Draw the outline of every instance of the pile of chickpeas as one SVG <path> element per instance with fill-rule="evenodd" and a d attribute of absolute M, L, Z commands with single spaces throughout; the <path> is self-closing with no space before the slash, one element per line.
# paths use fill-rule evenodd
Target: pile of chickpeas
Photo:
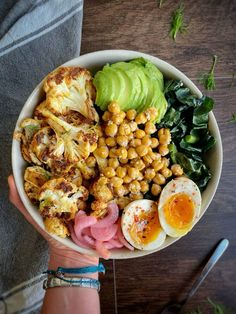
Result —
<path fill-rule="evenodd" d="M 166 157 L 169 152 L 168 146 L 171 141 L 170 129 L 162 128 L 157 131 L 156 125 L 153 122 L 157 116 L 157 112 L 156 108 L 148 108 L 145 112 L 137 113 L 135 109 L 131 109 L 126 112 L 122 111 L 116 102 L 111 102 L 108 106 L 108 110 L 104 112 L 99 133 L 98 145 L 95 154 L 101 158 L 106 159 L 105 166 L 100 171 L 100 175 L 107 178 L 115 199 L 120 209 L 122 209 L 130 202 L 134 200 L 142 199 L 145 193 L 149 192 L 153 195 L 154 199 L 158 196 L 169 178 L 173 176 L 180 176 L 184 173 L 180 165 L 176 164 L 170 165 L 169 158 Z"/>

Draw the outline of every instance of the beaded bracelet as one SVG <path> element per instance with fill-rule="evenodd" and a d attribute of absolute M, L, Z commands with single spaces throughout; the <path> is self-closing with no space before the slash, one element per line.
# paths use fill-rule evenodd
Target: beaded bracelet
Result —
<path fill-rule="evenodd" d="M 100 290 L 100 284 L 99 280 L 94 279 L 90 278 L 76 278 L 66 277 L 62 278 L 54 277 L 50 277 L 44 281 L 43 284 L 43 289 L 45 289 L 57 287 L 75 287 L 92 288 L 97 289 L 98 293 Z"/>

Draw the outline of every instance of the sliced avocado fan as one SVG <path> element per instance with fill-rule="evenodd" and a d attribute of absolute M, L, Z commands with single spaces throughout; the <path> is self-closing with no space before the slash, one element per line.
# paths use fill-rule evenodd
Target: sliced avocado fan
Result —
<path fill-rule="evenodd" d="M 102 70 L 96 73 L 93 81 L 96 89 L 96 103 L 104 112 L 107 108 L 108 104 L 112 101 L 117 101 L 119 104 L 121 109 L 125 111 L 132 109 L 136 109 L 138 113 L 144 111 L 150 107 L 155 107 L 158 113 L 155 122 L 160 122 L 164 115 L 167 109 L 167 102 L 164 95 L 164 82 L 163 75 L 155 65 L 149 61 L 143 58 L 139 58 L 126 62 L 118 62 L 110 65 L 108 64 L 104 66 Z"/>

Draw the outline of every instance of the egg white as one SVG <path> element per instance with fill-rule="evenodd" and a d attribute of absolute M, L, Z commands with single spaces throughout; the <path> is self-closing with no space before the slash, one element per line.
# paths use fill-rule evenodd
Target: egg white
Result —
<path fill-rule="evenodd" d="M 137 243 L 131 236 L 129 231 L 130 227 L 134 222 L 134 217 L 135 215 L 139 216 L 143 210 L 147 212 L 151 210 L 152 206 L 155 202 L 150 200 L 144 199 L 141 200 L 133 201 L 126 206 L 122 214 L 121 222 L 121 226 L 123 234 L 127 241 L 134 247 L 141 250 L 153 250 L 161 246 L 165 240 L 166 238 L 166 233 L 161 229 L 159 233 L 156 238 L 152 241 L 148 243 L 144 244 L 145 243 Z"/>
<path fill-rule="evenodd" d="M 180 237 L 185 235 L 192 229 L 198 218 L 200 213 L 201 207 L 201 194 L 199 189 L 197 185 L 191 180 L 186 177 L 178 177 L 178 178 L 171 180 L 163 189 L 161 193 L 159 201 L 158 208 L 160 223 L 166 234 L 172 237 Z M 191 198 L 194 203 L 194 216 L 190 224 L 186 228 L 180 229 L 174 227 L 169 224 L 166 220 L 164 213 L 164 205 L 172 195 L 176 194 L 181 193 L 187 194 Z"/>

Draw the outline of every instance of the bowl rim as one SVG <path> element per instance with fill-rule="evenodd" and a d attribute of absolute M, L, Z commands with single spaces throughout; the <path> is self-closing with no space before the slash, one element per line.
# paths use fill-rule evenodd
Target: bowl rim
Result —
<path fill-rule="evenodd" d="M 102 50 L 88 53 L 75 58 L 68 61 L 57 67 L 66 66 L 75 66 L 90 67 L 83 64 L 91 63 L 97 66 L 99 60 L 107 59 L 108 60 L 114 60 L 114 62 L 123 61 L 139 57 L 143 57 L 151 61 L 159 68 L 161 72 L 165 72 L 165 76 L 169 75 L 177 78 L 183 81 L 184 85 L 190 88 L 193 93 L 200 98 L 202 94 L 198 88 L 185 74 L 169 63 L 157 57 L 144 53 L 138 51 L 118 49 L 112 49 L 108 50 Z M 20 143 L 13 138 L 12 145 L 12 167 L 17 189 L 21 199 L 28 212 L 40 227 L 47 232 L 44 227 L 42 219 L 36 208 L 29 200 L 24 190 L 22 178 L 23 177 L 17 163 L 17 159 L 21 158 L 23 160 L 20 149 Z M 217 153 L 215 180 L 211 187 L 210 195 L 207 199 L 204 208 L 201 209 L 201 213 L 195 224 L 201 219 L 209 206 L 214 196 L 218 186 L 221 174 L 223 161 L 223 152 L 221 136 L 218 125 L 213 112 L 210 112 L 209 117 L 209 122 L 214 130 L 214 135 L 217 139 L 216 147 Z M 126 249 L 112 250 L 110 258 L 113 259 L 125 259 L 145 256 L 161 250 L 178 241 L 181 237 L 177 238 L 173 238 L 167 243 L 154 250 L 148 251 L 137 250 L 133 251 Z M 41 81 L 34 89 L 25 102 L 17 119 L 14 132 L 19 130 L 19 124 L 26 114 L 28 106 L 32 110 L 35 106 L 32 105 L 33 101 L 42 90 L 42 85 L 46 76 Z M 49 235 L 64 245 L 72 249 L 82 253 L 94 256 L 98 256 L 94 250 L 90 249 L 85 249 L 78 246 L 69 239 L 64 239 L 52 234 Z M 107 63 L 113 63 L 113 61 L 106 61 L 106 63 L 100 61 L 102 67 Z M 25 160 L 24 162 L 25 166 L 27 163 Z"/>

